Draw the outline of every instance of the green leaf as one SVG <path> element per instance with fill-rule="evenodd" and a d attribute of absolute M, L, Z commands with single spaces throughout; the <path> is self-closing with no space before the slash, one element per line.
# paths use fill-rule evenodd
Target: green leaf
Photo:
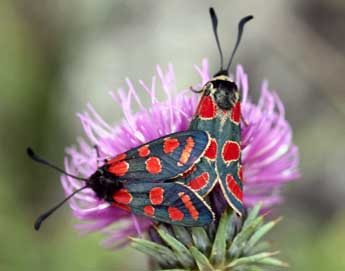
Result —
<path fill-rule="evenodd" d="M 172 227 L 174 234 L 178 240 L 184 244 L 185 246 L 189 247 L 194 244 L 193 243 L 192 238 L 190 233 L 187 229 L 187 228 L 182 226 L 172 225 Z"/>
<path fill-rule="evenodd" d="M 200 252 L 196 247 L 193 246 L 189 249 L 193 256 L 195 260 L 199 271 L 215 271 L 211 264 L 205 255 Z"/>
<path fill-rule="evenodd" d="M 228 229 L 226 236 L 227 241 L 230 242 L 233 240 L 236 235 L 238 230 L 238 225 L 239 227 L 241 222 L 238 220 L 242 218 L 238 218 L 237 214 L 233 213 L 230 218 Z"/>
<path fill-rule="evenodd" d="M 156 259 L 160 265 L 167 266 L 176 266 L 178 265 L 178 261 L 176 257 L 172 251 L 168 248 L 159 244 L 147 240 L 136 238 L 129 237 L 132 241 L 131 246 L 139 251 L 140 251 Z"/>
<path fill-rule="evenodd" d="M 265 253 L 261 253 L 254 255 L 240 258 L 233 261 L 228 265 L 225 267 L 230 268 L 242 265 L 246 265 L 255 264 L 253 265 L 261 264 L 275 266 L 283 267 L 287 267 L 287 264 L 277 259 L 270 257 L 280 253 L 278 252 L 263 252 Z"/>
<path fill-rule="evenodd" d="M 195 246 L 203 253 L 207 253 L 209 250 L 211 246 L 211 243 L 205 230 L 201 227 L 193 227 L 191 228 L 192 234 L 192 238 Z"/>
<path fill-rule="evenodd" d="M 282 218 L 279 218 L 274 221 L 269 222 L 259 227 L 253 234 L 250 238 L 246 245 L 244 252 L 245 254 L 249 254 L 250 250 L 258 243 L 260 239 L 274 227 L 281 219 Z"/>
<path fill-rule="evenodd" d="M 227 228 L 229 224 L 229 213 L 227 209 L 222 215 L 219 223 L 215 238 L 213 244 L 210 257 L 211 262 L 215 265 L 221 265 L 225 262 L 226 250 L 226 238 Z"/>
<path fill-rule="evenodd" d="M 251 249 L 250 253 L 251 255 L 263 252 L 264 251 L 266 251 L 270 249 L 271 245 L 269 242 L 265 241 L 260 241 L 262 242 L 259 242 L 256 246 Z"/>
<path fill-rule="evenodd" d="M 171 247 L 182 266 L 186 268 L 191 268 L 195 266 L 195 265 L 192 254 L 190 252 L 184 245 L 184 244 L 179 241 L 162 228 L 158 228 L 156 229 L 160 237 Z"/>
<path fill-rule="evenodd" d="M 243 227 L 241 231 L 234 239 L 229 250 L 229 253 L 232 258 L 236 258 L 240 256 L 246 244 L 246 243 L 251 236 L 259 225 L 261 225 L 263 221 L 263 217 L 258 217 L 245 227 Z"/>
<path fill-rule="evenodd" d="M 260 262 L 262 264 L 274 266 L 281 267 L 289 267 L 289 265 L 287 263 L 275 258 L 269 257 L 264 259 Z"/>
<path fill-rule="evenodd" d="M 264 271 L 266 270 L 256 266 L 252 266 L 247 268 L 244 270 L 251 271 Z"/>
<path fill-rule="evenodd" d="M 245 220 L 243 227 L 244 228 L 245 228 L 253 222 L 257 217 L 258 216 L 262 206 L 262 203 L 259 203 L 255 205 L 253 209 L 251 209 L 246 219 Z"/>

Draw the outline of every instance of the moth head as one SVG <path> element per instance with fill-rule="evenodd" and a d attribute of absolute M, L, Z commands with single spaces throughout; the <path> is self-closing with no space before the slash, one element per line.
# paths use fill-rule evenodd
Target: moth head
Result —
<path fill-rule="evenodd" d="M 240 100 L 240 96 L 239 91 L 236 84 L 227 76 L 223 75 L 221 75 L 216 77 L 207 83 L 204 88 L 204 95 L 209 96 L 207 95 L 212 95 L 214 100 L 219 108 L 223 109 L 224 110 L 229 110 Z"/>
<path fill-rule="evenodd" d="M 98 168 L 96 172 L 90 176 L 90 177 L 87 181 L 88 187 L 89 187 L 94 191 L 98 198 L 103 199 L 107 201 L 112 201 L 112 196 L 115 191 L 116 190 L 120 188 L 121 184 L 120 182 L 116 180 L 116 177 L 108 173 L 105 167 L 100 167 L 102 168 Z"/>

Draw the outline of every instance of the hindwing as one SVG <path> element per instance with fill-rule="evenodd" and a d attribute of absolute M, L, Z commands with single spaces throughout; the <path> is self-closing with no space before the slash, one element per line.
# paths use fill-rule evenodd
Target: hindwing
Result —
<path fill-rule="evenodd" d="M 232 110 L 239 110 L 239 106 L 237 106 L 231 110 L 228 117 L 219 121 L 219 125 L 223 131 L 218 138 L 218 146 L 217 161 L 216 163 L 221 187 L 226 200 L 233 208 L 237 214 L 241 215 L 243 211 L 243 190 L 242 179 L 241 152 L 240 141 L 241 143 L 240 124 L 233 121 L 233 117 L 235 114 Z"/>
<path fill-rule="evenodd" d="M 202 226 L 210 224 L 214 220 L 214 215 L 211 209 L 205 201 L 199 195 L 183 184 L 175 182 L 165 183 L 158 183 L 134 182 L 125 182 L 123 188 L 115 192 L 113 197 L 116 205 L 134 213 L 134 214 L 146 216 L 158 221 L 173 224 L 184 226 Z"/>

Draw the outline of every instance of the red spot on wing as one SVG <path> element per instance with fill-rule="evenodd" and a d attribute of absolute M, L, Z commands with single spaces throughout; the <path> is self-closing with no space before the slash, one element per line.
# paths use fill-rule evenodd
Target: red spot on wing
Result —
<path fill-rule="evenodd" d="M 243 181 L 243 168 L 241 164 L 238 169 L 238 176 L 241 181 L 242 183 Z"/>
<path fill-rule="evenodd" d="M 109 172 L 117 176 L 124 176 L 127 172 L 129 168 L 129 166 L 128 162 L 124 161 L 118 161 L 120 162 L 116 162 L 110 165 L 108 169 Z"/>
<path fill-rule="evenodd" d="M 212 138 L 214 139 L 211 139 L 211 142 L 208 148 L 205 153 L 205 157 L 213 161 L 216 159 L 217 151 L 217 143 L 216 139 Z"/>
<path fill-rule="evenodd" d="M 211 119 L 215 117 L 216 115 L 216 105 L 212 99 L 212 97 L 210 96 L 203 96 L 198 106 L 197 113 L 196 117 L 197 116 L 198 116 L 203 119 Z"/>
<path fill-rule="evenodd" d="M 120 154 L 113 158 L 108 161 L 107 162 L 108 166 L 109 165 L 114 163 L 125 159 L 127 155 L 125 154 L 127 153 L 124 153 Z"/>
<path fill-rule="evenodd" d="M 178 194 L 180 198 L 184 204 L 186 208 L 194 220 L 197 220 L 199 217 L 199 213 L 197 209 L 195 207 L 189 195 L 188 195 L 183 192 L 181 192 Z"/>
<path fill-rule="evenodd" d="M 243 193 L 242 188 L 241 188 L 231 174 L 226 176 L 226 182 L 229 190 L 241 203 L 243 199 Z"/>
<path fill-rule="evenodd" d="M 222 152 L 222 156 L 225 163 L 229 163 L 233 161 L 236 161 L 240 159 L 240 151 L 241 153 L 240 147 L 238 143 L 234 141 L 226 141 L 223 147 Z"/>
<path fill-rule="evenodd" d="M 157 205 L 162 203 L 164 199 L 164 189 L 160 187 L 155 187 L 150 190 L 149 195 L 150 200 L 153 205 Z"/>
<path fill-rule="evenodd" d="M 208 184 L 209 178 L 209 174 L 208 172 L 204 172 L 189 182 L 188 186 L 192 189 L 196 191 L 198 191 L 202 189 Z"/>
<path fill-rule="evenodd" d="M 150 216 L 152 216 L 150 217 L 154 216 L 155 212 L 155 208 L 153 206 L 147 205 L 149 206 L 145 206 L 143 210 L 145 214 L 145 215 Z"/>
<path fill-rule="evenodd" d="M 231 120 L 234 122 L 238 124 L 240 121 L 241 115 L 240 102 L 237 102 L 231 110 Z"/>
<path fill-rule="evenodd" d="M 184 165 L 188 160 L 193 149 L 195 145 L 195 143 L 192 137 L 188 137 L 186 140 L 186 144 L 180 156 L 180 158 L 178 164 L 180 166 Z"/>
<path fill-rule="evenodd" d="M 168 207 L 168 212 L 169 218 L 173 221 L 182 221 L 184 217 L 184 213 L 177 208 L 175 207 Z"/>
<path fill-rule="evenodd" d="M 145 145 L 143 146 L 138 149 L 138 153 L 140 157 L 145 157 L 149 155 L 150 153 L 149 146 L 147 145 Z"/>
<path fill-rule="evenodd" d="M 127 205 L 120 204 L 116 202 L 113 202 L 112 205 L 117 207 L 125 211 L 130 212 L 131 210 L 131 208 Z"/>
<path fill-rule="evenodd" d="M 149 158 L 145 161 L 146 167 L 146 169 L 149 173 L 154 174 L 159 174 L 161 172 L 162 168 L 160 159 L 157 157 L 153 156 Z"/>
<path fill-rule="evenodd" d="M 166 138 L 164 141 L 163 148 L 163 152 L 167 154 L 170 153 L 174 152 L 176 148 L 178 148 L 180 144 L 179 140 L 175 138 Z"/>
<path fill-rule="evenodd" d="M 118 203 L 121 204 L 127 205 L 131 202 L 133 198 L 131 194 L 129 193 L 127 189 L 118 189 L 113 195 L 113 200 Z"/>

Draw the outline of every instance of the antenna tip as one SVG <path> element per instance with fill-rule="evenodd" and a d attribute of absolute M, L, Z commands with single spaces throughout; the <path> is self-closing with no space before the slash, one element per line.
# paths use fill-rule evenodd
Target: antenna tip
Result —
<path fill-rule="evenodd" d="M 34 152 L 33 151 L 29 146 L 26 150 L 27 153 L 29 157 L 33 157 L 34 156 Z"/>
<path fill-rule="evenodd" d="M 249 15 L 241 19 L 240 24 L 244 24 L 253 19 L 255 17 L 253 15 Z"/>
<path fill-rule="evenodd" d="M 211 16 L 212 20 L 217 20 L 217 17 L 215 11 L 213 7 L 210 7 L 209 10 L 210 18 Z"/>
<path fill-rule="evenodd" d="M 39 217 L 35 222 L 34 227 L 35 230 L 38 231 L 40 229 L 42 221 Z"/>

